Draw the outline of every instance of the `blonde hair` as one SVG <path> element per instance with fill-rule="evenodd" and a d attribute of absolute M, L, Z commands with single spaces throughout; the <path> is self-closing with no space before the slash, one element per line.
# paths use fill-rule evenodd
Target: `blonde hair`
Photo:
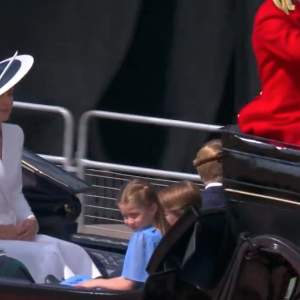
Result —
<path fill-rule="evenodd" d="M 158 195 L 152 186 L 147 181 L 136 179 L 129 182 L 122 190 L 117 201 L 117 205 L 123 204 L 127 204 L 145 207 L 149 207 L 153 204 L 156 204 L 157 208 L 154 217 L 154 224 L 150 224 L 152 225 L 161 231 L 162 235 L 166 233 L 169 228 L 169 225 L 166 220 L 164 216 L 164 212 L 162 207 L 158 199 Z"/>
<path fill-rule="evenodd" d="M 196 167 L 199 175 L 204 183 L 207 184 L 211 182 L 221 182 L 223 178 L 222 157 L 223 157 L 221 149 L 222 145 L 221 140 L 216 139 L 208 142 L 199 150 L 196 157 L 193 162 L 194 167 Z"/>
<path fill-rule="evenodd" d="M 294 11 L 295 10 L 295 6 L 292 2 L 291 0 L 273 0 L 273 2 L 277 8 L 278 8 L 287 14 L 289 14 L 290 11 Z"/>
<path fill-rule="evenodd" d="M 195 183 L 188 181 L 182 181 L 184 182 L 177 183 L 163 189 L 159 191 L 158 196 L 160 202 L 164 210 L 167 211 L 172 212 L 175 216 L 180 217 L 184 212 L 187 207 L 191 206 L 195 206 L 200 210 L 202 206 L 202 200 L 199 188 Z"/>

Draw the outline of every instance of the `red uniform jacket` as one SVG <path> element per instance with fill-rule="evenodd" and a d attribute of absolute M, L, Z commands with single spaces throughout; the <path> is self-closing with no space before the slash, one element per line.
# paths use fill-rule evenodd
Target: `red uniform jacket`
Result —
<path fill-rule="evenodd" d="M 267 138 L 294 144 L 300 145 L 300 3 L 295 1 L 295 10 L 288 15 L 279 9 L 274 5 L 272 0 L 266 0 L 261 6 L 258 11 L 255 18 L 252 39 L 253 49 L 257 60 L 262 93 L 241 110 L 238 119 L 238 123 L 242 132 Z"/>

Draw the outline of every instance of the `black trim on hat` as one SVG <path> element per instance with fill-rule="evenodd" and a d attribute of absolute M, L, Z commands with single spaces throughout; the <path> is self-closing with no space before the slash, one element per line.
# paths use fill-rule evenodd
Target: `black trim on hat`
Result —
<path fill-rule="evenodd" d="M 11 64 L 7 70 L 6 70 L 4 75 L 3 76 L 0 80 L 0 88 L 1 88 L 9 82 L 17 73 L 21 67 L 21 61 L 17 59 L 15 59 Z M 0 76 L 6 67 L 10 62 L 10 60 L 7 61 L 0 64 Z"/>

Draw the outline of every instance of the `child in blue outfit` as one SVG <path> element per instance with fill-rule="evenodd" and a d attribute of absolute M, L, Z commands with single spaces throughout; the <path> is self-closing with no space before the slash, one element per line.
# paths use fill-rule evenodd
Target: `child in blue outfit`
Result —
<path fill-rule="evenodd" d="M 164 213 L 157 196 L 156 192 L 150 184 L 142 180 L 133 180 L 127 184 L 122 191 L 118 200 L 118 205 L 123 216 L 126 225 L 134 231 L 130 239 L 124 262 L 122 274 L 120 277 L 105 279 L 95 279 L 87 280 L 87 278 L 70 278 L 68 285 L 72 279 L 83 282 L 75 283 L 74 286 L 84 288 L 116 290 L 131 290 L 139 288 L 144 284 L 148 277 L 146 270 L 147 265 L 156 247 L 168 229 L 168 223 L 164 217 Z"/>
<path fill-rule="evenodd" d="M 148 273 L 146 272 L 146 268 L 149 261 L 156 247 L 162 238 L 161 232 L 155 228 L 151 226 L 140 231 L 135 232 L 132 236 L 129 242 L 128 249 L 125 258 L 123 266 L 122 277 L 126 278 L 138 283 L 139 287 L 145 282 L 148 277 Z"/>

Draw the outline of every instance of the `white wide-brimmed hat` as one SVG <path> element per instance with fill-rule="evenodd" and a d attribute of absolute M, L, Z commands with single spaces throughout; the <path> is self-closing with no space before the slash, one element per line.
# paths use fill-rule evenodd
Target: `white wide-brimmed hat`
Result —
<path fill-rule="evenodd" d="M 34 60 L 32 56 L 28 55 L 17 55 L 18 53 L 17 51 L 14 56 L 10 58 L 0 62 L 0 95 L 4 94 L 6 92 L 17 84 L 28 72 L 31 68 L 33 64 Z"/>

